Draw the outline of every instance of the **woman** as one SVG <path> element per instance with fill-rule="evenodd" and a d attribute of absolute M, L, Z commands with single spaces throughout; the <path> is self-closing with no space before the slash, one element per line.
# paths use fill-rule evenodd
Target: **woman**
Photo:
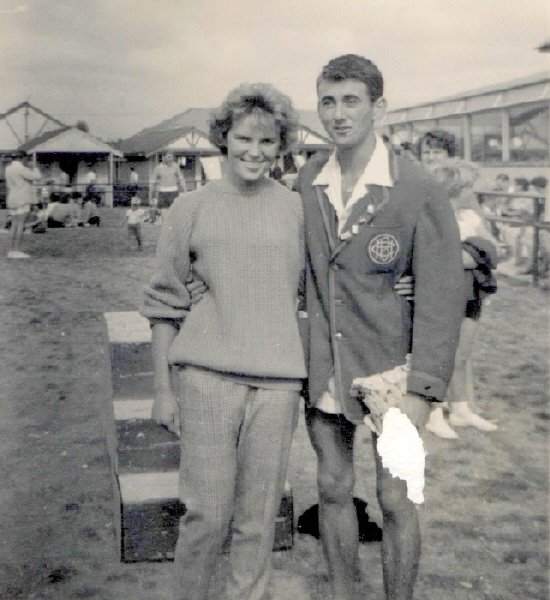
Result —
<path fill-rule="evenodd" d="M 298 119 L 289 99 L 267 84 L 244 84 L 231 92 L 210 123 L 210 138 L 225 158 L 223 178 L 177 199 L 165 217 L 158 247 L 156 271 L 146 292 L 143 314 L 151 320 L 155 384 L 154 418 L 173 431 L 181 431 L 180 489 L 187 511 L 180 524 L 180 533 L 175 555 L 176 599 L 209 599 L 209 586 L 231 521 L 232 538 L 227 599 L 263 599 L 268 579 L 275 521 L 285 481 L 291 439 L 296 424 L 302 381 L 306 374 L 296 315 L 299 285 L 304 262 L 303 219 L 300 197 L 266 176 L 279 152 L 287 152 L 296 139 Z M 191 272 L 209 286 L 201 301 L 189 312 L 190 298 L 184 284 Z M 180 389 L 179 406 L 170 384 L 170 366 L 175 368 Z"/>
<path fill-rule="evenodd" d="M 442 438 L 455 440 L 459 436 L 450 425 L 458 427 L 471 426 L 485 432 L 495 431 L 498 427 L 472 410 L 475 405 L 473 379 L 473 368 L 472 353 L 484 296 L 496 292 L 496 285 L 491 272 L 496 265 L 498 242 L 490 232 L 483 213 L 472 189 L 478 174 L 474 165 L 455 157 L 455 140 L 452 134 L 440 130 L 426 133 L 420 141 L 420 155 L 422 163 L 446 186 L 457 219 L 463 244 L 463 256 L 467 292 L 464 319 L 461 328 L 460 338 L 455 359 L 455 368 L 448 390 L 449 412 L 449 424 L 444 418 L 443 409 L 439 404 L 433 408 L 426 426 L 427 430 Z"/>

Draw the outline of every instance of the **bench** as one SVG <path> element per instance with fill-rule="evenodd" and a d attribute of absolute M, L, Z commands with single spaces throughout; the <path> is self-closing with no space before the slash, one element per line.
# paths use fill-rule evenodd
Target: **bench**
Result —
<path fill-rule="evenodd" d="M 104 314 L 105 324 L 106 371 L 109 375 L 111 392 L 107 399 L 104 414 L 107 448 L 110 459 L 114 496 L 115 521 L 122 562 L 172 560 L 178 534 L 179 519 L 185 512 L 185 507 L 179 500 L 179 469 L 180 447 L 178 437 L 150 419 L 153 400 L 153 378 L 149 322 L 136 312 L 110 312 Z M 294 523 L 292 490 L 286 483 L 275 527 L 274 550 L 286 550 L 293 546 Z M 230 546 L 230 534 L 224 548 Z"/>

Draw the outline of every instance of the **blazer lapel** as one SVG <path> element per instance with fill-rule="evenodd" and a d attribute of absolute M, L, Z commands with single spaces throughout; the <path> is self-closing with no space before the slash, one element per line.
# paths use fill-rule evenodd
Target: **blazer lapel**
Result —
<path fill-rule="evenodd" d="M 335 237 L 336 229 L 331 224 L 331 215 L 329 212 L 328 207 L 330 203 L 324 191 L 327 186 L 321 185 L 316 185 L 314 188 L 319 209 L 321 213 L 323 222 L 325 229 L 330 252 L 332 255 L 337 242 Z"/>
<path fill-rule="evenodd" d="M 333 251 L 330 260 L 333 261 L 336 257 L 350 242 L 359 231 L 361 227 L 365 226 L 372 222 L 377 213 L 384 207 L 389 200 L 389 188 L 370 184 L 367 193 L 357 201 L 343 231 L 338 238 L 338 242 Z"/>

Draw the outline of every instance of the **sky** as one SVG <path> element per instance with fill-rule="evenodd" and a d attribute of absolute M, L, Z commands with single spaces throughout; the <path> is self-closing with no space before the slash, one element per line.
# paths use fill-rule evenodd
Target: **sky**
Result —
<path fill-rule="evenodd" d="M 85 119 L 92 133 L 105 140 L 122 139 L 191 107 L 214 107 L 240 82 L 268 81 L 290 96 L 298 109 L 315 109 L 315 79 L 322 66 L 332 57 L 346 53 L 357 53 L 374 60 L 384 75 L 386 96 L 390 110 L 517 78 L 550 69 L 550 53 L 540 53 L 535 48 L 550 38 L 550 3 L 546 0 L 266 0 L 0 0 L 0 114 L 26 100 L 68 125 Z"/>

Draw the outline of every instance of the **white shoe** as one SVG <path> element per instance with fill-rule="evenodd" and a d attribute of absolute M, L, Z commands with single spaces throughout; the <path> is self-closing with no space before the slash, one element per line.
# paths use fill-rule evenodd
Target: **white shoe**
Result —
<path fill-rule="evenodd" d="M 449 422 L 455 427 L 466 427 L 470 426 L 484 432 L 492 432 L 498 429 L 497 425 L 485 419 L 479 415 L 473 412 L 468 412 L 470 413 L 458 414 L 451 413 L 449 416 Z"/>
<path fill-rule="evenodd" d="M 425 426 L 425 429 L 438 437 L 445 439 L 458 439 L 459 437 L 457 433 L 453 430 L 444 418 L 442 407 L 436 407 L 431 410 L 430 416 Z"/>
<path fill-rule="evenodd" d="M 9 251 L 7 255 L 8 258 L 17 259 L 19 259 L 30 258 L 30 255 L 24 252 L 20 251 Z"/>

